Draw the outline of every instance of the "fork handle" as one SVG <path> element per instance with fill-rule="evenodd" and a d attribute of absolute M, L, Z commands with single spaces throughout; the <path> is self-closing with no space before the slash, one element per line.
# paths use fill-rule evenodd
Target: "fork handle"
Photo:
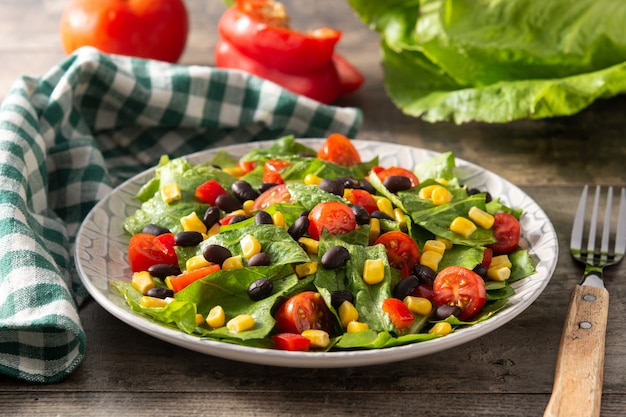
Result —
<path fill-rule="evenodd" d="M 605 338 L 608 310 L 609 292 L 604 288 L 577 285 L 572 293 L 558 352 L 553 390 L 543 417 L 550 417 L 599 416 L 602 390 L 605 344 Z"/>

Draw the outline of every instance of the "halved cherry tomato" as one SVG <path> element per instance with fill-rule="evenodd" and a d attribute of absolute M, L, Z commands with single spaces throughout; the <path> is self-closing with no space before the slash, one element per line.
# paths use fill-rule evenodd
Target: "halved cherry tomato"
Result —
<path fill-rule="evenodd" d="M 383 301 L 382 310 L 388 314 L 391 321 L 395 327 L 399 329 L 403 329 L 409 327 L 415 321 L 415 317 L 406 305 L 400 300 L 396 298 L 388 298 Z"/>
<path fill-rule="evenodd" d="M 392 231 L 381 234 L 375 241 L 373 245 L 380 244 L 385 246 L 386 251 L 389 262 L 392 267 L 399 269 L 403 271 L 402 275 L 404 276 L 420 261 L 420 252 L 416 242 L 411 237 L 405 233 L 400 231 Z"/>
<path fill-rule="evenodd" d="M 255 201 L 252 207 L 252 210 L 263 210 L 275 204 L 291 202 L 291 196 L 289 192 L 286 184 L 281 184 L 273 187 L 263 192 Z"/>
<path fill-rule="evenodd" d="M 323 202 L 316 205 L 310 212 L 308 216 L 309 222 L 309 226 L 308 231 L 310 236 L 318 241 L 324 229 L 334 235 L 347 233 L 356 229 L 356 218 L 350 207 L 343 203 L 339 202 Z"/>
<path fill-rule="evenodd" d="M 361 162 L 360 155 L 348 137 L 338 133 L 332 133 L 326 140 L 317 153 L 317 157 L 323 160 L 335 163 L 336 164 L 348 167 L 357 164 Z"/>
<path fill-rule="evenodd" d="M 364 190 L 358 189 L 347 189 L 344 193 L 344 197 L 353 204 L 362 206 L 370 215 L 374 211 L 378 210 L 378 207 L 374 198 L 370 193 Z"/>
<path fill-rule="evenodd" d="M 263 182 L 266 183 L 280 184 L 284 184 L 284 180 L 282 177 L 280 171 L 292 164 L 288 161 L 280 160 L 269 160 L 264 162 Z"/>
<path fill-rule="evenodd" d="M 213 205 L 215 204 L 215 200 L 221 195 L 227 194 L 227 192 L 221 184 L 214 179 L 210 179 L 198 186 L 195 191 L 195 197 L 204 202 L 205 203 Z"/>
<path fill-rule="evenodd" d="M 404 176 L 409 178 L 412 187 L 419 185 L 419 180 L 415 174 L 411 171 L 405 168 L 399 167 L 391 167 L 387 168 L 375 167 L 371 170 L 374 171 L 382 182 L 388 177 L 393 176 Z"/>
<path fill-rule="evenodd" d="M 318 329 L 331 333 L 333 328 L 333 322 L 332 315 L 323 298 L 319 293 L 311 291 L 305 291 L 291 297 L 280 306 L 275 315 L 276 325 L 275 329 L 279 333 L 294 333 L 299 334 L 308 329 Z"/>
<path fill-rule="evenodd" d="M 438 273 L 433 284 L 433 303 L 436 308 L 442 305 L 458 306 L 461 309 L 460 320 L 467 320 L 476 314 L 486 304 L 486 293 L 485 284 L 482 278 L 474 272 L 466 268 L 459 266 L 448 266 Z"/>
<path fill-rule="evenodd" d="M 178 292 L 194 282 L 205 277 L 210 274 L 220 270 L 220 265 L 215 264 L 200 268 L 171 277 L 168 280 L 171 287 L 174 292 Z"/>
<path fill-rule="evenodd" d="M 302 335 L 293 333 L 278 333 L 280 334 L 273 335 L 272 339 L 276 348 L 281 350 L 294 351 L 308 351 L 310 347 L 310 340 Z"/>
<path fill-rule="evenodd" d="M 507 254 L 513 251 L 518 246 L 521 234 L 521 227 L 519 221 L 511 214 L 503 212 L 499 212 L 494 215 L 493 233 L 497 242 L 490 246 L 494 253 L 501 254 Z"/>
<path fill-rule="evenodd" d="M 174 239 L 172 233 L 167 233 L 157 236 L 146 233 L 139 233 L 132 236 L 129 243 L 128 252 L 129 264 L 133 272 L 145 271 L 152 265 L 160 264 L 177 265 L 178 261 L 174 246 Z"/>

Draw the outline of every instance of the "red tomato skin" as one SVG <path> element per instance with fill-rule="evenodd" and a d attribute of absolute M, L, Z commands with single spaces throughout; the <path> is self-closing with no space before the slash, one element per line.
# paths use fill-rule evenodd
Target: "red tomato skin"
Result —
<path fill-rule="evenodd" d="M 345 95 L 350 94 L 359 89 L 364 82 L 364 77 L 360 71 L 345 59 L 342 55 L 334 54 L 332 58 L 339 76 L 341 88 L 340 95 Z"/>
<path fill-rule="evenodd" d="M 497 212 L 494 216 L 493 232 L 497 242 L 490 246 L 494 253 L 499 254 L 508 254 L 517 248 L 521 235 L 521 227 L 519 221 L 511 214 L 503 212 Z"/>
<path fill-rule="evenodd" d="M 317 157 L 323 160 L 347 167 L 352 166 L 361 162 L 360 155 L 348 137 L 338 133 L 332 133 L 318 150 Z"/>
<path fill-rule="evenodd" d="M 415 319 L 415 317 L 406 305 L 400 300 L 396 298 L 388 298 L 383 301 L 382 310 L 388 314 L 391 321 L 395 327 L 399 329 L 403 329 L 411 326 Z"/>
<path fill-rule="evenodd" d="M 176 63 L 182 54 L 186 44 L 189 27 L 187 10 L 182 0 L 165 0 L 161 1 L 147 0 L 98 0 L 71 0 L 64 9 L 61 19 L 60 30 L 63 49 L 68 54 L 83 46 L 92 46 L 106 53 L 125 55 Z"/>
<path fill-rule="evenodd" d="M 226 190 L 219 182 L 213 179 L 211 179 L 206 181 L 197 187 L 195 191 L 195 197 L 207 204 L 214 205 L 216 200 L 220 195 L 224 195 L 228 194 Z"/>
<path fill-rule="evenodd" d="M 157 236 L 145 233 L 138 233 L 131 237 L 128 248 L 128 254 L 129 264 L 133 272 L 138 272 L 147 270 L 152 265 L 160 264 L 177 265 L 178 263 L 177 255 L 173 246 L 173 235 L 169 234 L 165 234 Z"/>
<path fill-rule="evenodd" d="M 362 206 L 369 214 L 379 209 L 374 198 L 370 193 L 364 190 L 358 189 L 348 189 L 344 195 L 345 198 L 353 204 Z"/>
<path fill-rule="evenodd" d="M 269 160 L 264 163 L 263 183 L 267 183 L 280 184 L 284 184 L 284 180 L 281 175 L 281 170 L 292 164 L 288 161 L 278 160 Z"/>
<path fill-rule="evenodd" d="M 310 347 L 310 340 L 303 336 L 299 334 L 291 333 L 278 333 L 280 334 L 272 335 L 272 339 L 276 348 L 280 350 L 295 351 L 308 351 Z"/>
<path fill-rule="evenodd" d="M 382 183 L 387 177 L 394 176 L 404 176 L 410 179 L 412 187 L 419 185 L 419 180 L 415 174 L 411 171 L 407 169 L 400 167 L 392 167 L 386 168 L 376 167 L 372 169 L 377 175 Z"/>
<path fill-rule="evenodd" d="M 281 184 L 273 187 L 263 192 L 255 201 L 252 207 L 252 210 L 264 210 L 271 206 L 275 204 L 283 203 L 287 203 L 291 201 L 291 196 L 286 185 L 285 184 Z"/>
<path fill-rule="evenodd" d="M 382 234 L 375 240 L 374 245 L 381 244 L 385 246 L 389 262 L 392 267 L 405 271 L 409 271 L 420 261 L 420 252 L 416 242 L 411 237 L 405 233 L 400 231 L 391 231 Z"/>
<path fill-rule="evenodd" d="M 333 322 L 332 315 L 323 298 L 319 293 L 311 291 L 306 291 L 295 295 L 288 299 L 280 306 L 275 315 L 276 324 L 275 329 L 277 333 L 292 333 L 301 334 L 304 330 L 313 329 L 323 330 L 330 334 L 333 328 Z"/>
<path fill-rule="evenodd" d="M 467 320 L 476 314 L 486 304 L 486 289 L 483 279 L 476 273 L 466 268 L 459 266 L 448 266 L 438 273 L 433 284 L 433 303 L 436 308 L 442 305 L 454 305 L 459 307 L 462 311 L 459 317 L 460 320 Z"/>
<path fill-rule="evenodd" d="M 324 229 L 334 235 L 347 233 L 356 229 L 356 218 L 350 207 L 343 203 L 339 202 L 323 202 L 316 205 L 310 212 L 308 216 L 309 224 L 308 233 L 314 239 L 319 240 Z"/>

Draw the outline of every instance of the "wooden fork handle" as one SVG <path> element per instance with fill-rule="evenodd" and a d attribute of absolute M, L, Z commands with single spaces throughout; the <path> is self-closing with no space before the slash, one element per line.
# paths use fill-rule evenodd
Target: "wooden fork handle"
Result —
<path fill-rule="evenodd" d="M 605 344 L 605 338 L 608 310 L 609 293 L 605 288 L 578 285 L 572 293 L 558 352 L 553 391 L 543 417 L 552 417 L 599 416 L 602 390 Z"/>

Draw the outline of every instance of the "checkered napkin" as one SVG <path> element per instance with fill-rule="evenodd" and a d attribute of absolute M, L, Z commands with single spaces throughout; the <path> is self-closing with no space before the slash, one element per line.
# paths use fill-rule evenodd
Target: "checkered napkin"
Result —
<path fill-rule="evenodd" d="M 88 294 L 82 286 L 73 265 L 73 245 L 79 224 L 94 204 L 125 179 L 157 163 L 162 153 L 174 157 L 213 147 L 254 140 L 271 139 L 291 133 L 299 137 L 323 137 L 334 131 L 354 137 L 363 118 L 358 109 L 329 106 L 290 93 L 273 84 L 240 72 L 197 66 L 181 66 L 130 58 L 105 55 L 91 48 L 83 48 L 40 78 L 20 77 L 0 106 L 0 373 L 35 382 L 56 382 L 72 372 L 84 357 L 86 340 L 77 309 Z"/>

